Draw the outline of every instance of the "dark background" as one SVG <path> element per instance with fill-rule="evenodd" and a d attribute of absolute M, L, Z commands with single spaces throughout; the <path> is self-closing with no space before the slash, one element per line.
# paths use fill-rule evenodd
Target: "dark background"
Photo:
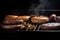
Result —
<path fill-rule="evenodd" d="M 27 12 L 27 11 L 30 7 L 32 2 L 34 2 L 35 1 L 37 4 L 38 0 L 21 0 L 17 1 L 19 0 L 15 1 L 16 0 L 12 1 L 0 1 L 0 20 L 2 21 L 6 15 L 10 14 L 21 15 L 26 15 L 31 13 Z M 60 0 L 49 0 L 49 1 L 51 5 L 52 9 L 58 10 L 60 10 Z M 52 11 L 50 12 L 46 12 L 49 13 L 45 15 L 51 15 L 53 13 L 57 14 L 55 15 L 60 15 L 60 12 L 58 11 L 59 12 Z"/>

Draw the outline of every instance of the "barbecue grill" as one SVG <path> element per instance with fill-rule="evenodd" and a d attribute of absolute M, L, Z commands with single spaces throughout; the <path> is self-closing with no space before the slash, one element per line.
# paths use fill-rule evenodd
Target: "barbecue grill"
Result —
<path fill-rule="evenodd" d="M 6 5 L 6 6 L 3 6 L 3 9 L 1 4 L 0 18 L 2 19 L 0 20 L 0 27 L 2 27 L 3 23 L 2 23 L 6 15 L 10 15 L 11 14 L 11 15 L 29 15 L 31 16 L 34 15 L 34 13 L 30 11 L 27 10 L 30 8 L 30 4 L 29 4 L 29 1 L 31 2 L 32 1 L 33 3 L 38 4 L 38 1 L 37 0 L 35 1 L 34 2 L 31 0 L 31 1 L 29 0 L 29 1 L 27 0 L 27 1 L 25 1 L 24 0 L 20 2 L 20 6 L 19 5 L 15 5 L 13 3 L 10 6 L 13 5 L 12 8 L 8 6 L 7 6 L 8 4 L 3 4 L 3 5 Z M 19 31 L 20 32 L 20 31 L 37 31 L 37 32 L 60 32 L 60 28 L 55 30 L 43 30 L 41 29 L 41 24 L 34 24 L 35 25 L 35 28 L 31 30 L 27 28 L 24 29 L 22 29 L 21 30 L 19 28 L 15 30 L 12 31 Z M 56 14 L 57 15 L 60 16 L 60 10 L 58 10 L 59 8 L 58 4 L 57 7 L 55 7 L 55 4 L 52 9 L 48 9 L 48 10 L 39 10 L 40 12 L 46 12 L 44 13 L 43 14 L 41 13 L 41 14 L 35 16 L 44 15 L 44 16 L 50 16 L 51 14 Z M 8 31 L 11 32 L 12 30 L 7 30 L 7 29 L 0 28 L 0 32 L 8 32 Z M 19 4 L 18 2 L 17 4 Z M 24 2 L 25 4 L 23 4 Z M 6 7 L 5 9 L 4 7 Z M 27 4 L 27 5 L 24 5 Z M 32 24 L 32 23 L 29 23 Z M 39 6 L 37 5 L 37 6 Z M 16 6 L 18 6 L 16 7 Z M 26 6 L 24 7 L 24 6 Z M 55 8 L 57 8 L 55 9 Z M 28 1 L 28 2 L 27 1 Z M 27 2 L 27 3 L 26 3 Z M 53 2 L 52 2 L 53 3 Z M 16 3 L 15 3 L 16 4 Z M 22 4 L 21 4 L 22 3 Z M 59 4 L 59 3 L 58 3 Z M 53 4 L 52 4 L 53 5 Z M 9 8 L 8 8 L 9 7 Z M 15 8 L 14 7 L 15 7 Z M 54 21 L 53 21 L 54 22 Z M 49 22 L 50 23 L 50 22 Z"/>
<path fill-rule="evenodd" d="M 27 28 L 23 29 L 18 29 L 20 28 L 13 30 L 9 30 L 1 28 L 0 29 L 1 32 L 13 32 L 11 31 L 16 32 L 29 32 L 27 31 L 36 32 L 60 32 L 60 28 L 55 30 L 42 30 L 41 28 L 41 24 L 36 24 L 32 23 L 35 25 L 35 28 L 31 30 Z M 59 13 L 60 11 L 60 10 L 58 11 L 54 10 L 56 11 L 53 10 L 49 10 L 51 11 L 46 11 L 51 13 L 54 12 Z M 0 22 L 0 27 L 2 27 L 3 23 L 2 23 L 4 19 L 3 19 L 1 23 Z M 32 24 L 30 21 L 29 19 L 29 23 Z M 52 21 L 52 23 L 55 22 L 56 21 Z M 49 22 L 47 23 L 51 23 L 51 22 Z M 8 15 L 9 15 L 9 14 L 8 13 Z M 48 14 L 48 16 L 49 16 L 49 15 Z M 5 17 L 4 16 L 4 18 L 5 18 Z"/>
<path fill-rule="evenodd" d="M 13 32 L 11 31 L 15 32 L 17 31 L 20 32 L 22 31 L 23 32 L 33 31 L 34 32 L 60 32 L 60 28 L 55 30 L 42 30 L 41 28 L 41 24 L 36 24 L 32 23 L 35 25 L 35 28 L 31 30 L 27 28 L 23 29 L 18 29 L 20 28 L 13 30 L 9 30 L 1 28 L 0 29 L 1 32 Z M 51 11 L 48 12 L 55 12 L 57 13 L 58 12 L 60 12 L 60 11 L 55 11 L 57 10 L 53 11 L 55 10 Z M 0 27 L 2 27 L 3 23 L 0 23 Z M 30 24 L 32 24 L 30 21 L 29 19 Z M 53 20 L 52 23 L 54 22 Z M 48 23 L 50 23 L 49 21 Z M 9 15 L 9 14 L 8 13 L 8 15 Z M 2 20 L 2 22 L 3 22 L 3 21 Z"/>

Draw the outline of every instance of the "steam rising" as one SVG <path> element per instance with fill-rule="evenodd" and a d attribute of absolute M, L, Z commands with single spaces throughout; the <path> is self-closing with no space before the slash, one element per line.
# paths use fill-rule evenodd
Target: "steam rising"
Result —
<path fill-rule="evenodd" d="M 50 8 L 50 2 L 49 4 L 48 0 L 39 0 L 39 2 L 37 3 L 32 3 L 30 9 L 27 11 L 34 13 L 34 15 L 43 15 L 45 12 L 45 10 L 49 10 Z"/>

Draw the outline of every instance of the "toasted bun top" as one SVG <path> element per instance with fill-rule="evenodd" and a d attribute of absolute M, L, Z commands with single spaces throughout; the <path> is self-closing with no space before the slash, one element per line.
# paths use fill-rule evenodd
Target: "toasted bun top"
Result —
<path fill-rule="evenodd" d="M 36 16 L 31 19 L 33 20 L 49 20 L 49 17 L 42 16 L 36 17 Z"/>
<path fill-rule="evenodd" d="M 17 19 L 29 19 L 31 17 L 29 16 L 18 16 Z"/>
<path fill-rule="evenodd" d="M 19 17 L 16 15 L 7 15 L 5 19 L 8 18 L 9 20 L 9 18 L 13 19 Z"/>

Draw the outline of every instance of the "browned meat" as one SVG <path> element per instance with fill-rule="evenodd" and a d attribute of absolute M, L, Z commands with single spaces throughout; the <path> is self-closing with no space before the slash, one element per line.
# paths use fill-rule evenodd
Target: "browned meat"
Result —
<path fill-rule="evenodd" d="M 60 25 L 60 23 L 46 23 L 41 25 L 41 29 L 58 29 Z"/>
<path fill-rule="evenodd" d="M 32 23 L 44 23 L 49 21 L 49 17 L 41 16 L 36 17 L 38 16 L 36 16 L 31 18 Z"/>

